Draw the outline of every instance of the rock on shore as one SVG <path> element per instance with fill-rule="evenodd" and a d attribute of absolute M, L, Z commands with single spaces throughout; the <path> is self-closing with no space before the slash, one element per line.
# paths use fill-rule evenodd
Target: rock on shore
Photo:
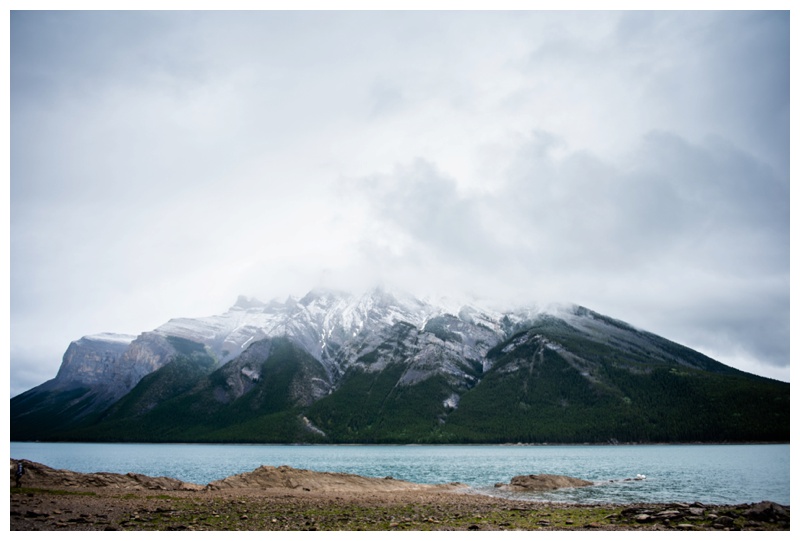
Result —
<path fill-rule="evenodd" d="M 548 491 L 562 488 L 579 487 L 584 487 L 593 485 L 595 483 L 581 479 L 567 476 L 547 474 L 532 474 L 516 476 L 512 478 L 510 484 L 506 484 L 498 483 L 495 487 L 507 490 L 516 491 Z"/>
<path fill-rule="evenodd" d="M 262 466 L 253 471 L 232 476 L 207 484 L 208 490 L 217 490 L 233 488 L 284 488 L 331 492 L 348 491 L 362 491 L 379 492 L 453 489 L 463 485 L 456 483 L 448 485 L 432 485 L 420 484 L 389 478 L 374 478 L 344 473 L 319 472 L 282 466 L 278 467 L 268 466 Z"/>
<path fill-rule="evenodd" d="M 154 477 L 133 473 L 124 474 L 110 473 L 82 473 L 56 469 L 31 461 L 10 459 L 10 486 L 14 486 L 17 463 L 22 462 L 25 472 L 22 478 L 23 486 L 46 488 L 92 488 L 134 491 L 139 490 L 199 491 L 204 490 L 245 489 L 294 489 L 306 491 L 339 492 L 390 492 L 401 491 L 450 490 L 467 486 L 459 483 L 440 485 L 426 485 L 388 478 L 372 478 L 352 474 L 319 472 L 282 466 L 262 466 L 253 471 L 235 475 L 212 482 L 204 486 L 166 477 Z"/>
<path fill-rule="evenodd" d="M 23 486 L 29 487 L 52 488 L 62 489 L 67 488 L 93 488 L 134 491 L 139 490 L 162 490 L 195 491 L 203 489 L 201 485 L 187 483 L 176 479 L 165 477 L 152 477 L 135 473 L 120 474 L 102 472 L 90 474 L 51 468 L 45 465 L 27 460 L 20 460 L 10 459 L 10 474 L 11 486 L 15 486 L 15 474 L 18 462 L 23 463 L 24 473 L 21 479 Z"/>

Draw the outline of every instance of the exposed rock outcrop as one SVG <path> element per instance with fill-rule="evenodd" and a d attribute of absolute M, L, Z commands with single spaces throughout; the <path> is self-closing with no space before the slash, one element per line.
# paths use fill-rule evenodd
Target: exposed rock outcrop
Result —
<path fill-rule="evenodd" d="M 53 383 L 59 387 L 85 386 L 92 389 L 105 398 L 97 407 L 113 403 L 127 393 L 144 377 L 164 365 L 176 352 L 174 348 L 163 335 L 147 331 L 138 337 L 105 333 L 84 337 L 71 343 L 64 355 L 62 364 Z"/>
<path fill-rule="evenodd" d="M 65 353 L 56 379 L 61 382 L 78 383 L 89 386 L 101 384 L 107 384 L 107 381 L 118 373 L 117 364 L 120 358 L 126 351 L 134 340 L 134 336 L 103 333 L 96 335 L 83 337 L 71 343 Z"/>
<path fill-rule="evenodd" d="M 309 491 L 342 492 L 364 491 L 377 492 L 384 492 L 418 490 L 436 490 L 457 488 L 463 486 L 457 483 L 448 485 L 432 485 L 420 484 L 389 478 L 374 478 L 344 473 L 319 472 L 308 470 L 292 468 L 284 465 L 279 467 L 267 466 L 262 466 L 253 471 L 232 476 L 208 484 L 206 488 L 210 490 L 218 490 L 236 488 L 258 488 L 262 489 L 285 488 Z"/>
<path fill-rule="evenodd" d="M 122 474 L 101 472 L 97 473 L 81 473 L 67 470 L 55 469 L 32 461 L 10 459 L 10 474 L 11 486 L 15 485 L 15 475 L 18 463 L 22 463 L 24 470 L 21 481 L 23 487 L 31 487 L 55 489 L 86 489 L 91 488 L 123 490 L 131 491 L 144 490 L 196 491 L 202 489 L 202 485 L 197 485 L 166 477 L 152 477 L 135 473 Z"/>
<path fill-rule="evenodd" d="M 581 479 L 567 476 L 547 474 L 532 474 L 528 475 L 522 475 L 513 477 L 508 485 L 498 483 L 497 488 L 514 491 L 548 491 L 562 488 L 579 487 L 584 487 L 593 485 L 595 483 Z"/>
<path fill-rule="evenodd" d="M 14 487 L 17 464 L 21 462 L 25 472 L 22 478 L 22 486 L 29 487 L 60 489 L 68 488 L 79 489 L 111 489 L 131 491 L 144 490 L 187 491 L 239 489 L 288 489 L 319 492 L 377 492 L 454 490 L 466 486 L 459 483 L 440 485 L 421 484 L 390 478 L 374 478 L 344 473 L 319 472 L 283 466 L 262 466 L 251 472 L 242 473 L 212 482 L 205 486 L 189 483 L 166 477 L 152 477 L 134 473 L 122 474 L 101 472 L 97 473 L 82 473 L 52 468 L 32 461 L 10 459 L 10 485 Z"/>
<path fill-rule="evenodd" d="M 623 522 L 643 524 L 662 524 L 668 527 L 684 531 L 707 530 L 721 530 L 764 529 L 764 523 L 775 525 L 776 529 L 788 529 L 790 521 L 790 508 L 768 500 L 753 504 L 744 504 L 733 506 L 709 506 L 700 502 L 651 505 L 646 507 L 632 506 L 622 509 L 619 514 L 615 514 L 608 517 L 612 522 L 619 523 Z"/>

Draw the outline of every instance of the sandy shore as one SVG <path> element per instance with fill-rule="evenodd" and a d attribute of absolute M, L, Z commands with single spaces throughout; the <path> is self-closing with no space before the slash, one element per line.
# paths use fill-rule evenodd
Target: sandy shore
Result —
<path fill-rule="evenodd" d="M 472 494 L 462 485 L 420 485 L 392 479 L 375 479 L 343 474 L 324 473 L 288 468 L 263 468 L 202 487 L 167 478 L 154 478 L 132 474 L 80 474 L 25 461 L 21 488 L 14 488 L 16 461 L 11 459 L 11 530 L 108 530 L 216 530 L 408 530 L 759 530 L 789 530 L 789 508 L 768 502 L 731 506 L 710 506 L 698 502 L 630 505 L 580 505 L 523 501 Z"/>

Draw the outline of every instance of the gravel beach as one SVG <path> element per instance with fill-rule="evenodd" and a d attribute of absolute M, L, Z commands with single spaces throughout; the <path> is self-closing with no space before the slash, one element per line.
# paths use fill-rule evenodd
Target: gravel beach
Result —
<path fill-rule="evenodd" d="M 419 485 L 398 480 L 367 478 L 353 475 L 297 470 L 286 466 L 266 467 L 201 486 L 162 477 L 154 478 L 136 474 L 80 473 L 54 469 L 23 459 L 22 487 L 15 487 L 17 460 L 11 459 L 10 530 L 75 531 L 277 530 L 294 531 L 370 530 L 375 531 L 478 530 L 750 530 L 789 530 L 789 508 L 770 502 L 736 505 L 705 505 L 700 502 L 627 505 L 582 505 L 525 501 L 473 494 L 465 485 Z"/>

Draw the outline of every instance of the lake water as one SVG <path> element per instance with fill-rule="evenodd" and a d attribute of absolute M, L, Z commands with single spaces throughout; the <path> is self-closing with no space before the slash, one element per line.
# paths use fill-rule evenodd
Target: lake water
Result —
<path fill-rule="evenodd" d="M 501 495 L 493 486 L 498 482 L 508 483 L 514 475 L 547 473 L 577 477 L 596 482 L 595 486 L 514 497 L 553 501 L 584 503 L 672 502 L 747 503 L 768 500 L 786 505 L 790 504 L 789 445 L 646 445 L 622 446 L 404 445 L 313 445 L 109 444 L 11 442 L 11 458 L 32 460 L 55 468 L 89 473 L 102 471 L 120 473 L 136 472 L 151 476 L 166 476 L 202 485 L 235 474 L 251 471 L 262 465 L 283 466 L 321 471 L 344 472 L 373 477 L 392 477 L 420 483 L 465 483 L 478 493 Z M 640 474 L 647 478 L 641 481 L 624 481 Z"/>

